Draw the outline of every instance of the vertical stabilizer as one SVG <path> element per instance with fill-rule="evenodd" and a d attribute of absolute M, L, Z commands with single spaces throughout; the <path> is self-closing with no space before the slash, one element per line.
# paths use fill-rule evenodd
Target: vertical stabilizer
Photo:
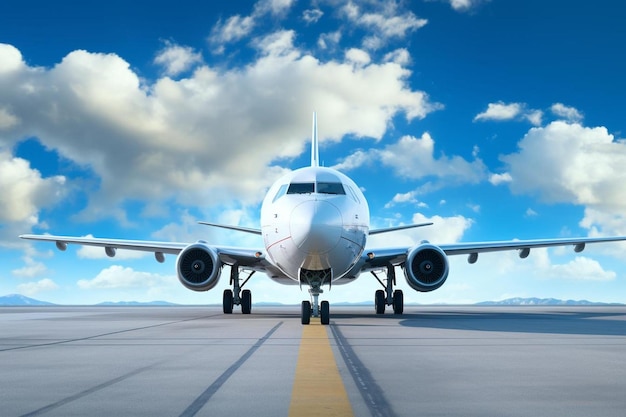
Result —
<path fill-rule="evenodd" d="M 317 117 L 316 112 L 313 112 L 312 131 L 312 138 L 311 161 L 311 167 L 315 167 L 319 166 L 319 153 L 318 142 L 317 121 Z"/>

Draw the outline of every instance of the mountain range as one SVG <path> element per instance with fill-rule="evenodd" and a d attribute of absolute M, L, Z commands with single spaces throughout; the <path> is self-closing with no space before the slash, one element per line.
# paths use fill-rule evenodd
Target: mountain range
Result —
<path fill-rule="evenodd" d="M 563 300 L 552 298 L 524 298 L 516 297 L 498 301 L 486 301 L 477 303 L 474 305 L 487 306 L 531 306 L 535 305 L 540 306 L 554 305 L 567 306 L 600 305 L 625 305 L 621 303 L 613 303 L 593 302 L 586 300 Z M 8 294 L 10 295 L 0 296 L 0 306 L 52 306 L 57 305 L 52 303 L 35 299 L 18 294 Z M 97 306 L 176 306 L 176 304 L 165 301 L 140 302 L 136 301 L 120 301 L 118 302 L 105 302 L 97 304 Z M 352 306 L 371 305 L 371 302 L 357 303 L 351 303 L 333 303 L 337 306 Z M 254 304 L 258 306 L 279 306 L 284 305 L 279 303 L 265 303 Z"/>

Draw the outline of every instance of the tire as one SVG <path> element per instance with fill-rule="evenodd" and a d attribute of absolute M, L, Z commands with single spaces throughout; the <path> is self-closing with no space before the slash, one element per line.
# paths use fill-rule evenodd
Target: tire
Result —
<path fill-rule="evenodd" d="M 311 312 L 311 305 L 310 301 L 302 301 L 301 310 L 301 324 L 306 325 L 310 324 Z"/>
<path fill-rule="evenodd" d="M 330 323 L 330 319 L 329 302 L 327 301 L 322 301 L 320 306 L 320 310 L 321 324 L 323 325 L 327 325 Z"/>
<path fill-rule="evenodd" d="M 393 306 L 394 314 L 400 315 L 403 314 L 404 304 L 403 294 L 402 290 L 395 290 L 393 294 Z"/>
<path fill-rule="evenodd" d="M 375 308 L 376 314 L 384 314 L 386 305 L 385 304 L 385 295 L 383 290 L 377 290 L 375 294 Z"/>
<path fill-rule="evenodd" d="M 244 290 L 242 291 L 241 302 L 241 306 L 242 314 L 250 314 L 251 312 L 252 300 L 251 295 L 251 291 L 249 290 Z"/>
<path fill-rule="evenodd" d="M 232 290 L 228 289 L 225 289 L 223 293 L 223 313 L 226 314 L 232 314 L 233 308 L 233 294 Z"/>

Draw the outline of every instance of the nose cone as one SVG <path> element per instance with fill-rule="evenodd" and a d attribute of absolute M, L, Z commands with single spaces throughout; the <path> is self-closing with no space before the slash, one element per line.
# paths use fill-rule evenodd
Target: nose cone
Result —
<path fill-rule="evenodd" d="M 340 239 L 342 230 L 342 219 L 341 214 L 337 207 L 330 203 L 325 201 L 306 201 L 295 207 L 291 215 L 290 224 L 291 237 L 298 248 L 308 253 L 324 253 L 330 251 L 336 246 Z"/>

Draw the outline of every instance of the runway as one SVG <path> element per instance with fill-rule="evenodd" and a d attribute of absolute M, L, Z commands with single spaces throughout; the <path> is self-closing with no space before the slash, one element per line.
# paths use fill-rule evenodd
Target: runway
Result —
<path fill-rule="evenodd" d="M 307 328 L 300 324 L 299 307 L 253 307 L 252 315 L 223 315 L 219 307 L 0 307 L 0 416 L 101 416 L 122 415 L 145 416 L 295 416 L 310 411 L 312 415 L 399 416 L 623 416 L 626 409 L 626 307 L 540 307 L 406 306 L 404 315 L 375 316 L 372 308 L 331 307 L 331 326 L 312 325 Z"/>

